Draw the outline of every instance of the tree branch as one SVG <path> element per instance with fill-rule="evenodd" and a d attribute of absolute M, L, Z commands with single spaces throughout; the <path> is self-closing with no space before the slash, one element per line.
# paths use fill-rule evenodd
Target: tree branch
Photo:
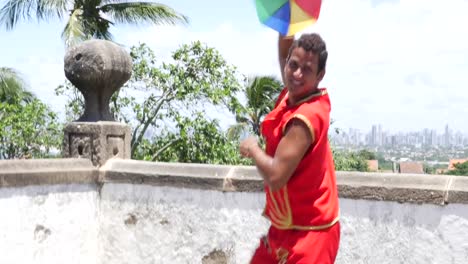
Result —
<path fill-rule="evenodd" d="M 153 155 L 151 160 L 154 161 L 156 161 L 157 157 L 163 152 L 171 146 L 180 139 L 175 139 L 171 141 L 164 146 L 160 149 Z"/>
<path fill-rule="evenodd" d="M 159 111 L 164 103 L 168 101 L 172 100 L 173 97 L 169 98 L 165 98 L 160 101 L 153 113 L 148 119 L 145 123 L 143 128 L 139 133 L 138 137 L 137 138 L 133 143 L 131 150 L 131 155 L 133 156 L 136 150 L 149 126 L 154 120 L 159 112 Z"/>

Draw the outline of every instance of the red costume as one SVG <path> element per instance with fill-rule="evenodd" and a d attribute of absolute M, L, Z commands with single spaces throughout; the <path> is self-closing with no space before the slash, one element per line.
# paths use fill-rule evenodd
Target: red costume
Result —
<path fill-rule="evenodd" d="M 266 153 L 272 158 L 288 124 L 293 119 L 298 119 L 305 123 L 313 136 L 314 140 L 286 185 L 280 190 L 273 192 L 265 184 L 266 204 L 264 214 L 272 223 L 267 237 L 262 238 L 260 245 L 252 259 L 251 263 L 255 264 L 262 263 L 333 263 L 337 253 L 340 238 L 339 215 L 339 206 L 333 157 L 328 140 L 328 131 L 330 120 L 330 101 L 326 90 L 322 89 L 294 105 L 289 105 L 287 89 L 284 89 L 277 102 L 274 110 L 267 115 L 262 124 L 262 133 L 266 141 Z"/>

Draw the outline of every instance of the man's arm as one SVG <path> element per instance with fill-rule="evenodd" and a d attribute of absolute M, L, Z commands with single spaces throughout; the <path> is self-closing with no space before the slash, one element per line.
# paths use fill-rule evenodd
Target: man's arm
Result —
<path fill-rule="evenodd" d="M 282 80 L 284 84 L 285 83 L 284 76 L 284 69 L 289 51 L 290 48 L 294 40 L 294 36 L 288 37 L 284 37 L 279 34 L 278 41 L 278 54 L 279 58 L 280 70 L 282 76 Z"/>
<path fill-rule="evenodd" d="M 247 139 L 241 143 L 241 155 L 252 158 L 265 181 L 273 192 L 285 186 L 307 151 L 314 141 L 314 137 L 313 133 L 304 122 L 298 119 L 294 119 L 290 121 L 284 136 L 281 140 L 273 157 L 268 156 L 258 145 L 256 139 L 253 137 Z"/>

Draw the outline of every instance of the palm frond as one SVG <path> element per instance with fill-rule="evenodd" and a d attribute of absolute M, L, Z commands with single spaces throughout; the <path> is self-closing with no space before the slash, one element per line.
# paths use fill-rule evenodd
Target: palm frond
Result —
<path fill-rule="evenodd" d="M 256 76 L 248 78 L 248 83 L 246 88 L 247 106 L 253 109 L 258 109 L 267 108 L 267 112 L 274 105 L 274 101 L 277 95 L 281 92 L 282 88 L 282 83 L 276 78 L 272 76 Z"/>
<path fill-rule="evenodd" d="M 97 20 L 99 21 L 95 21 L 93 32 L 89 32 L 89 34 L 98 39 L 112 40 L 113 38 L 112 34 L 110 33 L 109 28 L 112 23 L 108 20 L 101 17 Z"/>
<path fill-rule="evenodd" d="M 254 76 L 248 78 L 245 92 L 247 103 L 236 116 L 237 123 L 241 123 L 248 124 L 253 133 L 260 136 L 260 125 L 264 116 L 273 109 L 277 97 L 281 91 L 283 86 L 281 82 L 276 78 L 272 76 Z"/>
<path fill-rule="evenodd" d="M 34 13 L 38 20 L 47 20 L 50 18 L 55 17 L 62 18 L 66 10 L 67 5 L 70 0 L 8 0 L 5 4 L 0 10 L 0 23 L 8 30 L 13 29 L 20 20 L 30 20 L 33 16 Z"/>
<path fill-rule="evenodd" d="M 248 133 L 249 129 L 248 123 L 242 122 L 241 123 L 237 123 L 229 127 L 227 131 L 227 135 L 226 135 L 229 140 L 237 140 L 241 138 L 244 134 Z"/>
<path fill-rule="evenodd" d="M 62 33 L 62 38 L 67 46 L 72 46 L 86 39 L 86 35 L 84 31 L 84 29 L 81 18 L 80 17 L 82 13 L 82 9 L 75 9 L 71 14 L 67 23 Z"/>
<path fill-rule="evenodd" d="M 63 15 L 67 10 L 67 5 L 71 2 L 68 0 L 36 0 L 37 2 L 36 13 L 38 19 L 41 20 L 46 20 L 55 16 L 60 19 L 64 16 Z"/>
<path fill-rule="evenodd" d="M 236 118 L 236 122 L 239 123 L 247 123 L 251 120 L 248 117 L 240 115 L 238 115 L 234 118 Z M 246 114 L 248 114 L 247 112 Z"/>
<path fill-rule="evenodd" d="M 109 3 L 104 5 L 99 8 L 102 12 L 109 16 L 114 22 L 118 23 L 139 24 L 142 22 L 147 22 L 158 25 L 167 24 L 167 25 L 184 24 L 188 23 L 188 17 L 178 13 L 173 9 L 165 5 L 157 3 L 141 2 L 119 2 L 117 3 Z"/>
<path fill-rule="evenodd" d="M 28 89 L 28 85 L 19 72 L 11 68 L 5 67 L 0 67 L 0 100 L 5 102 L 9 98 L 15 97 L 20 98 L 24 101 L 28 102 L 34 99 L 35 97 Z"/>

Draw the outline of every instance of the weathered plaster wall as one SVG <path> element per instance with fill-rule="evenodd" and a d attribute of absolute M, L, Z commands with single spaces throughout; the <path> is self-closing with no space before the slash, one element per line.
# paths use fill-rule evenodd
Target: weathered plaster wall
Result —
<path fill-rule="evenodd" d="M 441 206 L 426 204 L 419 205 L 415 204 L 402 204 L 394 202 L 341 199 L 342 220 L 341 245 L 337 263 L 409 263 L 458 264 L 468 263 L 468 206 L 460 204 Z"/>
<path fill-rule="evenodd" d="M 49 264 L 54 263 L 101 263 L 97 257 L 99 241 L 98 242 L 99 219 L 96 207 L 98 198 L 96 185 L 72 185 L 38 186 L 31 186 L 16 188 L 0 188 L 0 210 L 1 214 L 0 227 L 0 263 L 10 264 L 45 263 Z"/>
<path fill-rule="evenodd" d="M 101 218 L 101 230 L 100 239 L 103 250 L 99 258 L 105 263 L 202 263 L 203 258 L 216 250 L 222 250 L 231 261 L 230 263 L 247 263 L 258 241 L 258 237 L 267 230 L 267 223 L 261 215 L 263 203 L 263 196 L 257 193 L 226 193 L 215 191 L 141 185 L 119 184 L 106 184 L 102 189 L 100 206 Z"/>
<path fill-rule="evenodd" d="M 261 180 L 253 168 L 191 164 L 174 164 L 116 160 L 108 161 L 105 166 L 98 169 L 89 161 L 81 159 L 60 160 L 0 161 L 0 209 L 2 216 L 0 223 L 0 263 L 180 263 L 247 263 L 258 244 L 259 237 L 267 231 L 268 224 L 261 216 L 264 203 Z M 338 176 L 341 207 L 342 238 L 337 263 L 468 263 L 468 177 L 350 173 L 340 172 Z"/>
<path fill-rule="evenodd" d="M 107 184 L 102 188 L 101 211 L 101 241 L 103 249 L 100 259 L 107 263 L 201 263 L 202 258 L 215 249 L 220 249 L 228 255 L 229 263 L 247 263 L 258 243 L 258 239 L 267 229 L 268 225 L 260 215 L 264 201 L 262 193 L 225 193 L 217 191 L 184 189 L 180 188 L 122 184 Z M 341 198 L 342 238 L 337 263 L 466 263 L 468 257 L 468 205 L 454 205 L 442 206 L 432 205 L 402 204 L 394 202 L 355 200 Z"/>

